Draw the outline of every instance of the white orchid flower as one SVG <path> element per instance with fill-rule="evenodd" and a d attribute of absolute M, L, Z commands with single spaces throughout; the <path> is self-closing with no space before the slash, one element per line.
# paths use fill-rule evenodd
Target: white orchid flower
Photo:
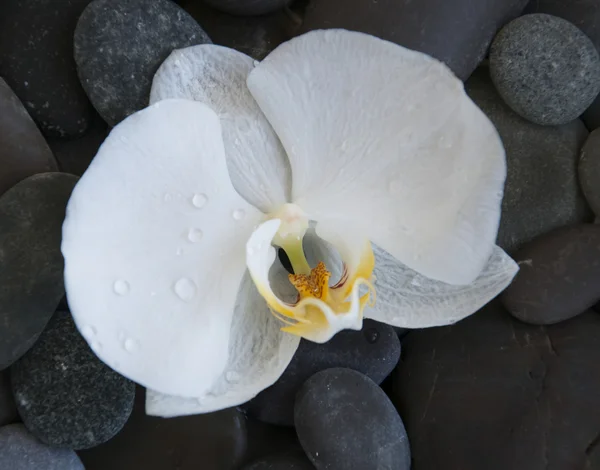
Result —
<path fill-rule="evenodd" d="M 453 323 L 475 312 L 509 284 L 518 267 L 495 243 L 505 176 L 505 154 L 495 127 L 465 94 L 462 84 L 445 65 L 428 56 L 367 35 L 342 30 L 314 31 L 281 45 L 260 64 L 237 51 L 209 44 L 174 51 L 155 74 L 150 107 L 133 115 L 114 128 L 72 194 L 64 227 L 65 278 L 70 308 L 80 331 L 98 356 L 115 370 L 148 388 L 147 412 L 163 416 L 207 412 L 243 403 L 278 380 L 295 352 L 301 337 L 322 343 L 344 328 L 361 329 L 363 316 L 401 327 L 420 328 Z M 296 273 L 288 278 L 272 245 L 284 248 Z"/>

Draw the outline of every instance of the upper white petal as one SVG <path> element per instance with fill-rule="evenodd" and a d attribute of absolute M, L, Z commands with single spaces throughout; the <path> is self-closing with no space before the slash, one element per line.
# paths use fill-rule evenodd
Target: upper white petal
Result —
<path fill-rule="evenodd" d="M 504 150 L 495 128 L 464 92 L 462 84 L 445 65 L 428 56 L 364 34 L 340 30 L 310 32 L 281 45 L 249 74 L 248 87 L 280 138 L 290 158 L 293 180 L 292 201 L 304 209 L 315 220 L 335 219 L 360 220 L 367 236 L 405 264 L 427 277 L 453 284 L 468 284 L 477 278 L 492 253 L 498 225 L 505 172 Z"/>
<path fill-rule="evenodd" d="M 76 187 L 68 206 L 63 232 L 62 250 L 65 258 L 65 279 L 69 304 L 78 328 L 99 357 L 118 372 L 143 385 L 162 392 L 188 396 L 199 396 L 214 385 L 228 362 L 229 337 L 236 296 L 245 270 L 245 243 L 261 213 L 245 201 L 232 187 L 227 171 L 218 116 L 204 104 L 183 100 L 168 100 L 154 105 L 129 117 L 112 131 L 89 168 Z"/>
<path fill-rule="evenodd" d="M 199 101 L 210 106 L 220 116 L 229 172 L 234 187 L 247 201 L 265 212 L 270 212 L 289 200 L 291 183 L 289 162 L 278 138 L 251 95 L 246 85 L 247 76 L 254 67 L 252 58 L 235 50 L 215 45 L 200 45 L 174 51 L 159 68 L 154 78 L 150 99 L 151 103 L 170 98 L 181 98 Z"/>

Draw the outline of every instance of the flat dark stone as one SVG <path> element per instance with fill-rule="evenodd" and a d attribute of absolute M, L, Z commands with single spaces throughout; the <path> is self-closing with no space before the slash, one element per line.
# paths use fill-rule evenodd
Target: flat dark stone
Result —
<path fill-rule="evenodd" d="M 543 325 L 556 323 L 578 315 L 594 306 L 600 299 L 600 224 L 588 224 L 559 229 L 536 239 L 523 247 L 512 256 L 520 265 L 520 270 L 510 286 L 503 292 L 501 299 L 506 309 L 514 316 L 524 322 Z"/>
<path fill-rule="evenodd" d="M 81 83 L 97 111 L 109 125 L 114 126 L 131 114 L 147 106 L 153 77 L 157 69 L 173 50 L 210 42 L 208 37 L 196 22 L 185 11 L 169 0 L 93 0 L 80 17 L 75 30 L 75 58 Z"/>
<path fill-rule="evenodd" d="M 584 194 L 588 203 L 596 215 L 600 214 L 600 130 L 594 130 L 588 137 L 582 149 L 579 164 L 579 180 Z"/>
<path fill-rule="evenodd" d="M 20 415 L 29 431 L 41 441 L 51 446 L 81 449 L 96 446 L 112 438 L 121 430 L 131 413 L 133 405 L 135 385 L 111 369 L 96 357 L 78 331 L 70 314 L 65 312 L 57 312 L 30 351 L 11 367 L 12 388 Z"/>
<path fill-rule="evenodd" d="M 360 0 L 318 0 L 310 3 L 307 9 L 302 31 L 320 29 L 341 28 L 364 32 L 430 55 L 446 63 L 460 79 L 466 79 L 485 57 L 490 43 L 499 28 L 519 15 L 529 0 L 429 0 L 409 1 L 387 0 L 368 1 Z"/>
<path fill-rule="evenodd" d="M 593 312 L 584 314 L 560 324 L 547 327 L 527 325 L 511 317 L 496 301 L 474 315 L 452 326 L 412 331 L 404 342 L 403 359 L 394 373 L 394 397 L 410 438 L 414 470 L 535 470 L 596 469 L 592 462 L 597 462 L 598 434 L 600 427 L 600 408 L 596 406 L 600 390 L 600 376 L 597 372 L 599 359 L 600 315 Z"/>
<path fill-rule="evenodd" d="M 403 423 L 393 404 L 377 384 L 361 373 L 349 369 L 335 368 L 319 372 L 310 378 L 303 386 L 297 396 L 295 408 L 295 422 L 299 440 L 312 463 L 320 470 L 337 468 L 348 470 L 409 470 L 411 461 L 409 443 Z"/>
<path fill-rule="evenodd" d="M 467 93 L 492 121 L 500 134 L 506 151 L 507 165 L 507 177 L 497 244 L 511 253 L 528 241 L 562 226 L 571 225 L 591 220 L 591 214 L 578 183 L 577 170 L 580 152 L 588 133 L 581 121 L 577 120 L 565 125 L 553 127 L 537 125 L 520 117 L 505 104 L 494 88 L 486 68 L 480 68 L 465 84 Z"/>
<path fill-rule="evenodd" d="M 60 248 L 65 209 L 72 190 L 77 180 L 75 176 L 59 173 L 44 173 L 26 178 L 0 197 L 0 370 L 7 368 L 30 348 L 44 328 L 65 292 L 63 278 L 64 263 Z"/>
<path fill-rule="evenodd" d="M 246 429 L 244 416 L 234 408 L 206 414 L 165 419 L 145 415 L 145 391 L 138 387 L 133 413 L 122 431 L 110 441 L 93 449 L 78 452 L 87 470 L 131 470 L 135 469 L 152 470 L 197 470 L 202 469 L 237 470 L 246 448 Z"/>
<path fill-rule="evenodd" d="M 262 15 L 274 12 L 274 11 L 281 10 L 289 4 L 293 0 L 203 0 L 204 2 L 212 7 L 227 13 L 238 15 Z"/>
<path fill-rule="evenodd" d="M 73 54 L 73 35 L 78 17 L 91 0 L 3 0 L 0 4 L 0 73 L 22 102 L 46 135 L 75 137 L 84 133 L 88 125 L 92 108 L 82 88 L 77 76 Z"/>
<path fill-rule="evenodd" d="M 0 427 L 18 421 L 18 413 L 11 389 L 9 375 L 9 371 L 8 370 L 0 372 Z"/>
<path fill-rule="evenodd" d="M 0 468 L 8 470 L 84 470 L 84 467 L 76 453 L 68 449 L 52 448 L 40 442 L 32 435 L 27 430 L 23 424 L 13 424 L 0 428 Z"/>
<path fill-rule="evenodd" d="M 0 79 L 0 195 L 25 178 L 38 173 L 56 171 L 58 167 L 49 147 L 25 108 L 4 80 Z"/>
<path fill-rule="evenodd" d="M 345 330 L 339 333 L 327 343 L 319 344 L 303 340 L 288 367 L 275 384 L 262 392 L 242 407 L 252 416 L 267 423 L 290 426 L 294 425 L 294 402 L 296 394 L 306 380 L 319 371 L 335 367 L 344 367 L 361 372 L 379 384 L 392 372 L 400 357 L 401 346 L 397 334 L 391 326 L 371 320 L 365 320 L 362 331 Z"/>

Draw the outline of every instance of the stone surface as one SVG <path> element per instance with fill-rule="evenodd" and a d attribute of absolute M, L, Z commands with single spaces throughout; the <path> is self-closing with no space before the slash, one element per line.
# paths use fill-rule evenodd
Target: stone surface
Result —
<path fill-rule="evenodd" d="M 372 380 L 360 373 L 349 369 L 335 368 L 316 373 L 304 384 L 297 396 L 295 408 L 295 423 L 299 439 L 311 462 L 320 470 L 336 468 L 351 470 L 377 470 L 381 469 L 398 470 L 409 470 L 411 461 L 409 443 L 403 423 L 394 406 L 385 394 Z"/>
<path fill-rule="evenodd" d="M 556 323 L 580 314 L 594 306 L 600 299 L 600 224 L 586 224 L 559 229 L 536 239 L 521 248 L 513 257 L 520 265 L 520 270 L 510 286 L 504 291 L 501 297 L 504 305 L 511 314 L 522 321 L 529 323 L 543 325 Z"/>
<path fill-rule="evenodd" d="M 242 470 L 314 470 L 315 468 L 303 453 L 295 453 L 293 454 L 284 454 L 266 457 L 248 466 L 244 466 Z"/>
<path fill-rule="evenodd" d="M 533 14 L 520 17 L 505 26 L 495 37 L 490 50 L 490 69 L 491 77 L 499 93 L 507 104 L 518 114 L 535 123 L 543 125 L 557 125 L 567 123 L 578 117 L 589 107 L 600 91 L 600 57 L 593 43 L 584 33 L 568 21 L 551 15 L 541 14 Z"/>
<path fill-rule="evenodd" d="M 600 215 L 600 128 L 590 133 L 583 147 L 581 153 L 581 157 L 579 161 L 579 169 L 578 174 L 582 190 L 589 205 L 596 215 Z"/>
<path fill-rule="evenodd" d="M 292 0 L 202 0 L 207 4 L 216 9 L 236 15 L 264 15 L 285 8 Z"/>
<path fill-rule="evenodd" d="M 233 470 L 237 469 L 246 448 L 246 433 L 245 418 L 239 411 L 232 409 L 207 414 L 165 419 L 147 416 L 144 409 L 145 393 L 143 389 L 138 388 L 133 412 L 128 422 L 120 433 L 110 441 L 93 449 L 78 452 L 87 470 L 130 470 L 134 469 L 153 470 L 191 470 L 206 469 Z"/>
<path fill-rule="evenodd" d="M 8 470 L 84 470 L 84 466 L 73 450 L 54 448 L 47 446 L 40 442 L 28 432 L 24 425 L 20 424 L 15 424 L 6 426 L 0 428 L 0 468 Z"/>
<path fill-rule="evenodd" d="M 446 0 L 431 0 L 409 1 L 387 0 L 370 1 L 356 0 L 320 0 L 309 3 L 302 30 L 341 28 L 360 31 L 374 35 L 412 49 L 426 53 L 444 62 L 463 80 L 467 78 L 484 58 L 490 43 L 499 28 L 520 14 L 528 0 L 457 0 L 450 2 Z"/>
<path fill-rule="evenodd" d="M 78 17 L 91 0 L 62 0 L 58 2 L 51 0 L 5 0 L 0 3 L 0 74 L 14 91 L 46 135 L 67 136 L 79 136 L 86 130 L 92 108 L 84 92 L 78 79 L 73 58 L 73 35 Z"/>
<path fill-rule="evenodd" d="M 75 449 L 89 448 L 103 443 L 119 432 L 131 414 L 134 397 L 134 384 L 111 369 L 96 357 L 78 331 L 69 313 L 57 311 L 31 350 L 11 367 L 12 388 L 20 415 L 29 431 L 44 443 L 54 446 Z"/>
<path fill-rule="evenodd" d="M 5 81 L 0 78 L 0 195 L 25 178 L 35 174 L 57 170 L 57 165 L 51 151 L 46 142 L 24 107 Z"/>
<path fill-rule="evenodd" d="M 600 387 L 600 374 L 596 373 L 600 356 L 600 314 L 589 312 L 557 325 L 546 327 L 528 325 L 512 318 L 496 301 L 474 315 L 452 326 L 414 331 L 405 339 L 403 359 L 394 373 L 395 402 L 404 420 L 410 439 L 414 470 L 536 470 L 595 469 L 592 459 L 597 463 L 598 433 L 600 426 L 600 409 L 597 404 Z"/>
<path fill-rule="evenodd" d="M 314 374 L 320 371 L 334 367 L 345 367 L 362 372 L 377 383 L 381 383 L 391 372 L 400 358 L 400 340 L 392 327 L 372 320 L 365 320 L 362 331 L 343 330 L 327 343 L 319 344 L 303 340 L 287 369 L 274 385 L 262 392 L 252 400 L 243 406 L 250 415 L 268 423 L 292 426 L 294 422 L 294 401 L 296 394 L 304 382 Z"/>
<path fill-rule="evenodd" d="M 10 385 L 9 375 L 8 371 L 2 371 L 0 374 L 0 427 L 18 421 L 18 415 L 17 410 Z"/>
<path fill-rule="evenodd" d="M 520 117 L 505 104 L 493 87 L 486 68 L 481 68 L 466 82 L 466 89 L 469 95 L 493 122 L 502 138 L 507 157 L 507 177 L 502 208 L 502 214 L 497 243 L 509 253 L 537 236 L 557 228 L 591 220 L 591 215 L 578 184 L 577 171 L 580 150 L 588 134 L 583 124 L 578 120 L 563 126 L 553 127 L 536 125 Z"/>
<path fill-rule="evenodd" d="M 80 79 L 87 94 L 96 109 L 106 122 L 113 126 L 131 114 L 147 106 L 153 77 L 159 66 L 174 49 L 210 42 L 208 37 L 196 22 L 186 12 L 169 0 L 95 0 L 83 11 L 75 30 L 75 58 Z"/>
<path fill-rule="evenodd" d="M 92 120 L 87 132 L 80 138 L 71 140 L 57 139 L 48 139 L 48 143 L 54 154 L 59 164 L 61 171 L 79 176 L 83 175 L 96 154 L 99 148 L 109 133 L 106 123 L 100 117 L 96 115 Z"/>
<path fill-rule="evenodd" d="M 46 325 L 64 294 L 63 271 L 64 264 L 60 248 L 65 208 L 77 178 L 73 176 L 60 173 L 43 173 L 25 179 L 0 197 L 0 370 L 6 368 L 26 352 L 33 344 Z"/>

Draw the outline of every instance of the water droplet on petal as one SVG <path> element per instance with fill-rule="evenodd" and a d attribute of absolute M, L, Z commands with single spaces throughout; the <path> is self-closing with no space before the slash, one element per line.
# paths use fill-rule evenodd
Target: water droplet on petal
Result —
<path fill-rule="evenodd" d="M 266 185 L 262 183 L 259 186 L 259 188 L 263 191 L 267 190 L 266 189 Z"/>
<path fill-rule="evenodd" d="M 202 406 L 204 402 L 204 397 L 198 397 L 197 399 L 196 397 L 196 402 L 197 406 Z"/>
<path fill-rule="evenodd" d="M 203 234 L 202 230 L 195 228 L 191 228 L 188 233 L 188 240 L 193 243 L 197 243 L 198 242 L 203 238 Z"/>
<path fill-rule="evenodd" d="M 94 337 L 97 333 L 96 328 L 90 325 L 87 325 L 82 328 L 81 333 L 83 337 L 89 340 Z"/>
<path fill-rule="evenodd" d="M 172 199 L 172 195 L 169 193 L 165 193 L 163 198 L 165 202 L 170 202 Z"/>
<path fill-rule="evenodd" d="M 255 68 L 256 67 L 261 63 L 258 61 L 258 60 L 254 60 L 253 64 Z"/>
<path fill-rule="evenodd" d="M 344 140 L 341 145 L 340 149 L 343 151 L 345 151 L 347 147 L 347 140 Z"/>
<path fill-rule="evenodd" d="M 235 371 L 230 371 L 226 372 L 226 379 L 229 383 L 230 382 L 234 383 L 239 381 L 241 377 L 239 373 Z"/>
<path fill-rule="evenodd" d="M 208 197 L 203 193 L 198 193 L 200 194 L 195 194 L 192 199 L 192 203 L 196 208 L 200 209 L 204 207 L 208 201 Z"/>
<path fill-rule="evenodd" d="M 439 147 L 443 149 L 448 149 L 452 148 L 453 144 L 451 138 L 450 138 L 446 136 L 441 136 L 438 142 Z"/>
<path fill-rule="evenodd" d="M 241 209 L 238 209 L 233 211 L 232 216 L 235 220 L 242 220 L 245 216 L 245 211 Z"/>
<path fill-rule="evenodd" d="M 247 249 L 247 255 L 252 256 L 254 253 L 254 249 L 252 247 L 248 246 Z"/>
<path fill-rule="evenodd" d="M 128 282 L 124 280 L 117 280 L 114 284 L 113 288 L 115 293 L 119 295 L 123 296 L 128 294 L 130 290 L 130 286 Z"/>
<path fill-rule="evenodd" d="M 183 255 L 183 250 L 182 248 L 178 248 L 176 251 L 176 255 L 179 256 Z"/>
<path fill-rule="evenodd" d="M 95 341 L 90 344 L 91 348 L 94 352 L 98 352 L 102 350 L 102 345 L 100 342 L 96 341 Z"/>
<path fill-rule="evenodd" d="M 137 342 L 137 341 L 132 338 L 126 338 L 123 344 L 123 348 L 128 352 L 131 353 L 136 352 L 139 346 Z"/>
<path fill-rule="evenodd" d="M 196 294 L 197 288 L 195 284 L 191 279 L 187 278 L 181 278 L 176 282 L 174 286 L 174 290 L 178 297 L 183 301 L 187 302 L 193 299 Z"/>

